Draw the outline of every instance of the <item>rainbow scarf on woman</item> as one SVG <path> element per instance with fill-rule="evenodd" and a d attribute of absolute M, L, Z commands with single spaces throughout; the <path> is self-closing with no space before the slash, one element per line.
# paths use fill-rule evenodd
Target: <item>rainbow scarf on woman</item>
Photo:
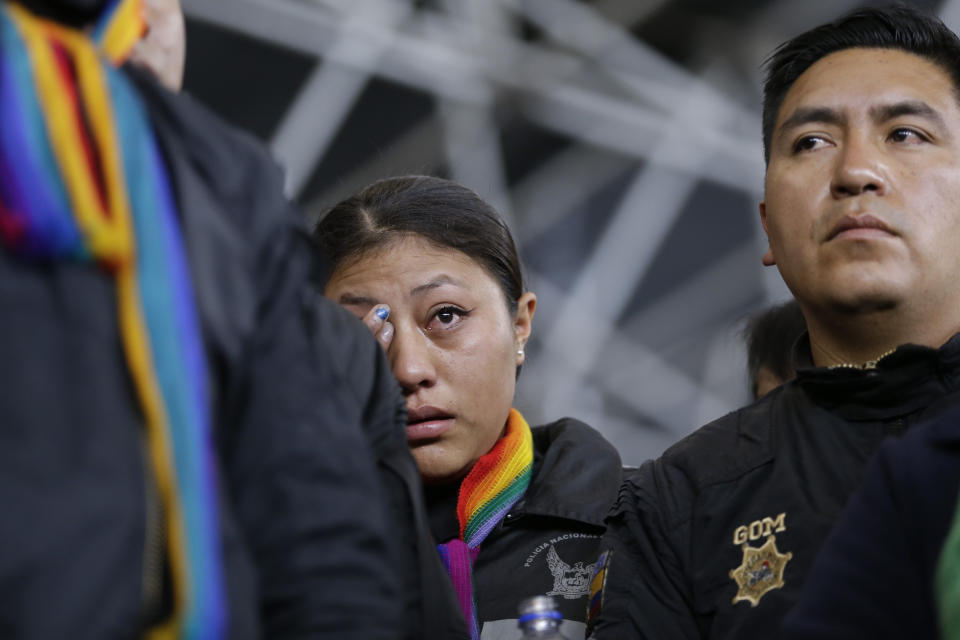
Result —
<path fill-rule="evenodd" d="M 126 361 L 143 411 L 151 465 L 163 503 L 174 598 L 172 617 L 149 634 L 151 638 L 221 638 L 225 621 L 224 588 L 220 561 L 218 505 L 209 419 L 206 363 L 182 236 L 166 170 L 143 105 L 127 78 L 104 61 L 102 49 L 83 33 L 34 16 L 16 4 L 2 4 L 0 14 L 0 244 L 13 253 L 42 261 L 93 261 L 115 278 L 119 323 Z M 115 60 L 143 32 L 136 1 L 115 1 L 100 33 Z"/>
<path fill-rule="evenodd" d="M 473 593 L 472 566 L 479 552 L 481 543 L 526 491 L 532 475 L 533 455 L 532 434 L 526 421 L 517 410 L 511 409 L 507 422 L 506 433 L 491 450 L 477 461 L 461 484 L 458 497 L 457 516 L 460 527 L 460 538 L 438 546 L 442 561 L 453 583 L 457 598 L 468 624 L 472 640 L 480 638 L 476 604 Z"/>

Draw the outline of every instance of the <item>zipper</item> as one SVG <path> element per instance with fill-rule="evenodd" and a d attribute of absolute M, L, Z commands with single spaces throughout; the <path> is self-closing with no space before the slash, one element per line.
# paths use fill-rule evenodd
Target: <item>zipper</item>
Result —
<path fill-rule="evenodd" d="M 149 453 L 149 446 L 145 434 L 141 438 L 141 451 L 144 473 L 145 503 L 145 530 L 143 556 L 143 566 L 141 590 L 141 600 L 143 627 L 149 629 L 161 620 L 163 601 L 163 551 L 165 539 L 164 524 L 164 515 L 159 493 Z"/>

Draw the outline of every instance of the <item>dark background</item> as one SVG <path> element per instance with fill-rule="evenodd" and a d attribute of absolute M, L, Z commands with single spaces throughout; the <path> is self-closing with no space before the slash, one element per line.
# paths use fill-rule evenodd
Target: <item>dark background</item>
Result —
<path fill-rule="evenodd" d="M 477 190 L 507 218 L 519 243 L 531 289 L 540 296 L 533 336 L 519 386 L 518 406 L 533 424 L 572 414 L 597 427 L 618 446 L 627 464 L 655 456 L 685 433 L 748 401 L 741 331 L 744 317 L 790 295 L 776 272 L 759 264 L 766 244 L 757 212 L 763 177 L 759 102 L 763 60 L 781 41 L 864 3 L 843 1 L 693 0 L 183 0 L 189 23 L 186 90 L 228 120 L 265 140 L 288 173 L 288 189 L 311 223 L 327 207 L 377 178 L 406 173 L 428 173 L 453 178 Z M 913 3 L 938 11 L 949 26 L 960 27 L 960 1 Z"/>

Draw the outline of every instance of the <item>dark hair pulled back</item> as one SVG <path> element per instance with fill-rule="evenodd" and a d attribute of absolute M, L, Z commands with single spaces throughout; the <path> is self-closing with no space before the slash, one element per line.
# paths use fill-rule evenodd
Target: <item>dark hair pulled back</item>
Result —
<path fill-rule="evenodd" d="M 524 291 L 522 271 L 517 251 L 509 229 L 494 209 L 473 191 L 455 182 L 435 177 L 413 175 L 380 180 L 332 207 L 319 221 L 314 231 L 327 270 L 326 277 L 343 264 L 383 247 L 403 236 L 418 236 L 441 248 L 455 249 L 475 260 L 497 281 L 504 294 L 511 313 L 516 312 L 518 300 Z"/>

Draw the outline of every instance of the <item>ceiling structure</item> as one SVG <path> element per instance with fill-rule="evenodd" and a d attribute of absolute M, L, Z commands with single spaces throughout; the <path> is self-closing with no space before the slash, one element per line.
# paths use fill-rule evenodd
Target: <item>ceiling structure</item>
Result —
<path fill-rule="evenodd" d="M 571 414 L 598 428 L 618 447 L 626 463 L 638 464 L 702 424 L 745 403 L 748 398 L 741 330 L 744 317 L 790 295 L 776 272 L 759 264 L 766 245 L 757 211 L 763 175 L 759 103 L 763 59 L 779 42 L 865 2 L 842 1 L 740 0 L 722 3 L 696 0 L 182 0 L 188 19 L 187 91 L 227 119 L 263 139 L 286 171 L 288 190 L 312 224 L 326 208 L 379 177 L 425 172 L 452 178 L 476 190 L 507 218 L 520 247 L 530 286 L 539 297 L 534 334 L 519 385 L 518 406 L 533 424 Z M 960 26 L 960 0 L 915 3 L 938 11 L 950 27 Z"/>

